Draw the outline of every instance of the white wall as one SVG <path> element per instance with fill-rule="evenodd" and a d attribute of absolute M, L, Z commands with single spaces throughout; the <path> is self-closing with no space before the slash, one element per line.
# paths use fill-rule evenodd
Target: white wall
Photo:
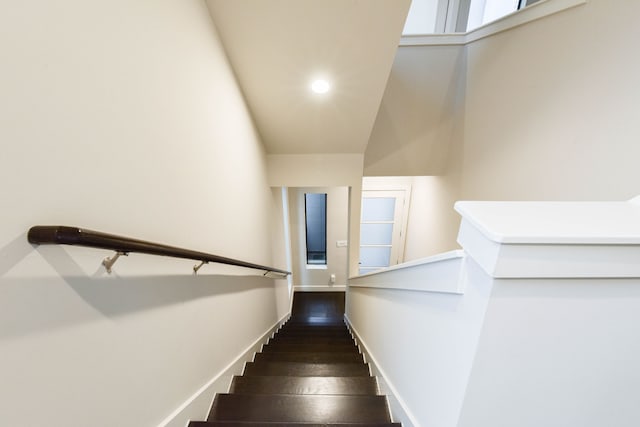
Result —
<path fill-rule="evenodd" d="M 305 187 L 303 188 L 289 188 L 290 214 L 293 282 L 296 287 L 305 288 L 321 287 L 346 286 L 348 274 L 348 247 L 337 247 L 337 240 L 348 240 L 349 189 L 345 187 Z M 306 269 L 306 250 L 304 198 L 304 193 L 327 193 L 327 260 L 326 269 Z M 336 277 L 335 283 L 330 283 L 330 277 L 334 273 Z"/>
<path fill-rule="evenodd" d="M 459 239 L 467 255 L 481 265 L 482 274 L 493 277 L 493 287 L 458 426 L 486 427 L 498 425 L 540 426 L 635 426 L 640 419 L 637 396 L 640 379 L 637 368 L 640 346 L 636 326 L 640 320 L 640 272 L 638 268 L 640 211 L 636 204 L 623 202 L 495 202 L 468 202 L 455 204 L 463 218 Z"/>
<path fill-rule="evenodd" d="M 285 212 L 285 205 L 288 205 L 288 198 L 286 195 L 286 189 L 278 187 L 271 188 L 273 205 L 272 210 L 271 240 L 272 244 L 272 261 L 270 265 L 281 265 L 285 271 L 292 271 L 291 260 L 291 245 L 289 235 L 290 229 L 288 212 Z M 278 313 L 278 318 L 281 318 L 291 311 L 291 307 L 293 294 L 293 286 L 292 275 L 288 275 L 285 279 L 281 279 L 276 288 L 276 301 Z"/>
<path fill-rule="evenodd" d="M 356 279 L 356 285 L 348 288 L 346 311 L 349 323 L 384 377 L 383 381 L 393 393 L 392 402 L 398 401 L 403 410 L 396 411 L 396 416 L 402 419 L 403 425 L 450 427 L 455 426 L 463 404 L 468 378 L 472 368 L 476 347 L 491 290 L 491 282 L 483 276 L 480 267 L 473 263 L 461 264 L 467 269 L 461 276 L 465 282 L 468 277 L 481 278 L 467 284 L 463 295 L 455 293 L 429 290 L 443 282 L 451 281 L 451 277 L 428 277 L 423 289 L 404 290 L 392 288 L 403 286 L 403 282 L 410 276 L 415 281 L 423 280 L 429 269 L 452 260 L 439 260 L 429 264 L 405 271 L 401 269 L 387 273 L 384 284 L 367 287 L 374 277 Z"/>
<path fill-rule="evenodd" d="M 636 392 L 640 383 L 637 367 L 640 347 L 636 326 L 640 320 L 640 283 L 636 260 L 640 244 L 637 231 L 640 212 L 632 203 L 515 203 L 466 202 L 455 206 L 464 218 L 458 239 L 464 249 L 464 261 L 455 265 L 456 252 L 350 279 L 347 297 L 347 318 L 385 381 L 404 410 L 399 412 L 414 425 L 449 427 L 533 426 L 635 426 L 640 418 Z"/>
<path fill-rule="evenodd" d="M 271 203 L 264 151 L 202 1 L 133 1 L 90 2 L 73 0 L 37 1 L 7 4 L 0 15 L 2 67 L 0 106 L 2 153 L 0 157 L 0 212 L 0 392 L 2 425 L 67 425 L 124 426 L 157 425 L 278 321 L 274 281 L 264 278 L 214 275 L 216 266 L 204 266 L 198 278 L 190 275 L 193 262 L 133 255 L 118 261 L 111 277 L 99 266 L 107 251 L 61 247 L 33 247 L 26 242 L 26 230 L 35 223 L 76 225 L 224 255 L 262 264 L 271 264 L 270 219 Z"/>
<path fill-rule="evenodd" d="M 402 270 L 385 273 L 390 276 L 376 285 L 372 278 L 360 277 L 348 289 L 347 314 L 350 325 L 383 378 L 392 406 L 397 401 L 402 408 L 395 413 L 404 425 L 454 427 L 527 426 L 597 426 L 608 425 L 630 427 L 638 424 L 637 389 L 640 379 L 636 368 L 640 347 L 636 329 L 640 292 L 639 279 L 584 279 L 564 278 L 493 279 L 468 254 L 461 274 L 464 294 L 394 289 L 403 286 L 404 281 L 393 278 L 393 274 L 402 274 Z M 430 282 L 447 281 L 448 276 L 434 277 Z M 425 272 L 416 271 L 414 275 L 417 281 Z M 528 267 L 536 265 L 536 259 L 528 259 Z"/>
<path fill-rule="evenodd" d="M 466 395 L 458 427 L 484 427 L 516 425 L 525 427 L 604 426 L 632 427 L 638 425 L 640 418 L 637 402 L 637 390 L 640 383 L 637 360 L 640 349 L 636 326 L 640 296 L 640 280 L 636 279 L 525 279 L 495 280 Z"/>

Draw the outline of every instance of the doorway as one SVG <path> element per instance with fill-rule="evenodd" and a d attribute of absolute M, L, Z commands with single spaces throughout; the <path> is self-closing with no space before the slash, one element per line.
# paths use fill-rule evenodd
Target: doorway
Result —
<path fill-rule="evenodd" d="M 404 245 L 408 213 L 408 199 L 410 192 L 405 189 L 393 190 L 369 190 L 362 191 L 362 197 L 360 229 L 360 245 L 359 274 L 364 274 L 403 262 L 404 256 Z"/>

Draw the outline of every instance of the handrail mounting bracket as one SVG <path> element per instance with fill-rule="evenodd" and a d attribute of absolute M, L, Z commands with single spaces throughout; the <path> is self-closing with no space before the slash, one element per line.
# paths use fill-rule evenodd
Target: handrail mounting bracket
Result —
<path fill-rule="evenodd" d="M 194 265 L 193 270 L 196 276 L 199 270 L 203 265 L 208 264 L 208 262 L 206 261 L 201 261 L 200 264 Z"/>
<path fill-rule="evenodd" d="M 111 257 L 106 257 L 102 262 L 102 264 L 105 268 L 108 274 L 112 274 L 112 268 L 113 266 L 120 256 L 128 256 L 128 253 L 124 252 L 118 251 Z"/>

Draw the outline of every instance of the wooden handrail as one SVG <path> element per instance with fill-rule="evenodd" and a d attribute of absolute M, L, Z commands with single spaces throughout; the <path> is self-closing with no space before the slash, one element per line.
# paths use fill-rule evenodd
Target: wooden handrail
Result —
<path fill-rule="evenodd" d="M 79 246 L 113 250 L 119 254 L 140 253 L 201 261 L 201 263 L 218 263 L 266 271 L 265 275 L 269 273 L 277 273 L 285 276 L 292 273 L 279 269 L 215 255 L 131 238 L 70 226 L 45 226 L 39 225 L 31 228 L 28 233 L 28 241 L 33 244 L 59 244 Z M 110 265 L 105 264 L 109 271 Z M 199 267 L 193 267 L 196 272 Z"/>

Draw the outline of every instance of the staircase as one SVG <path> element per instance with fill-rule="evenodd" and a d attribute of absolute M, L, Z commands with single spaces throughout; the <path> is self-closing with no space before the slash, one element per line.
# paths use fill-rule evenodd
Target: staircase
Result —
<path fill-rule="evenodd" d="M 318 292 L 298 293 L 294 295 L 292 317 L 255 356 L 254 361 L 246 364 L 244 374 L 233 378 L 229 393 L 216 395 L 207 422 L 191 422 L 188 427 L 223 426 L 325 426 L 401 426 L 391 422 L 386 397 L 378 394 L 376 379 L 370 375 L 369 369 L 343 322 L 344 304 L 344 292 Z"/>

